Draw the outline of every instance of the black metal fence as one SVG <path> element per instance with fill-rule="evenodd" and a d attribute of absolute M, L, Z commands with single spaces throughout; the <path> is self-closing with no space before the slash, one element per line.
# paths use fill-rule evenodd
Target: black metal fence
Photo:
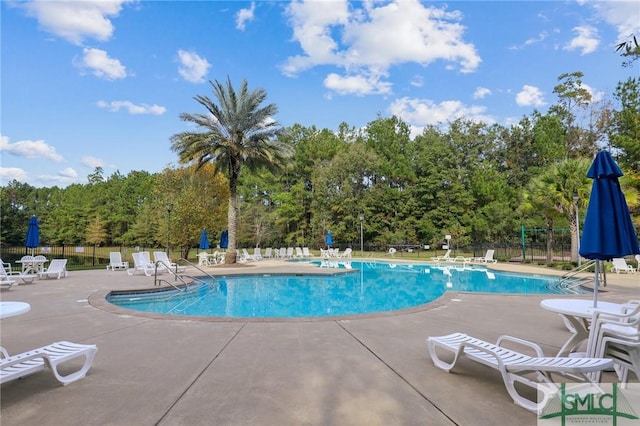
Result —
<path fill-rule="evenodd" d="M 63 245 L 39 247 L 34 250 L 19 246 L 0 246 L 0 257 L 3 262 L 12 263 L 26 255 L 43 255 L 49 259 L 63 258 L 68 260 L 67 267 L 71 270 L 95 269 L 106 268 L 109 262 L 109 252 L 120 251 L 123 260 L 133 264 L 131 254 L 140 251 L 165 251 L 163 247 L 146 247 L 124 246 L 117 247 L 87 246 L 71 246 Z M 453 243 L 451 256 L 481 257 L 485 255 L 487 249 L 495 249 L 494 257 L 500 261 L 544 263 L 546 259 L 546 241 L 527 242 L 524 247 L 518 243 L 502 243 L 486 244 L 469 247 L 456 247 Z M 377 256 L 387 256 L 391 247 L 396 249 L 394 257 L 416 258 L 420 260 L 428 260 L 432 257 L 444 254 L 445 250 L 418 244 L 401 244 L 377 245 L 365 243 L 363 245 L 363 253 L 364 257 Z M 569 262 L 571 254 L 570 243 L 565 240 L 561 240 L 554 243 L 553 256 L 553 262 Z M 339 243 L 331 246 L 342 251 L 348 247 L 352 248 L 354 257 L 360 257 L 360 242 L 356 244 Z M 189 253 L 189 260 L 196 261 L 199 249 L 192 249 Z M 179 249 L 170 253 L 171 259 L 177 259 L 183 257 Z M 318 247 L 315 254 L 319 253 Z"/>

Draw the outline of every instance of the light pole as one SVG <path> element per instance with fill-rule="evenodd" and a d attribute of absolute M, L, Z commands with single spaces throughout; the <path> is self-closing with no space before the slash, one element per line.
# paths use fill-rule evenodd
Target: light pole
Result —
<path fill-rule="evenodd" d="M 575 204 L 576 214 L 576 226 L 577 242 L 577 246 L 576 244 L 577 249 L 578 267 L 582 266 L 581 265 L 581 257 L 579 252 L 580 250 L 580 237 L 579 216 L 578 204 L 579 198 L 577 192 L 574 192 L 573 196 L 573 200 Z"/>
<path fill-rule="evenodd" d="M 363 226 L 364 216 L 361 212 L 359 215 L 360 225 L 360 245 L 361 259 L 363 256 Z"/>
<path fill-rule="evenodd" d="M 166 204 L 167 216 L 167 256 L 169 256 L 170 248 L 170 215 L 173 207 L 172 203 L 168 203 Z"/>

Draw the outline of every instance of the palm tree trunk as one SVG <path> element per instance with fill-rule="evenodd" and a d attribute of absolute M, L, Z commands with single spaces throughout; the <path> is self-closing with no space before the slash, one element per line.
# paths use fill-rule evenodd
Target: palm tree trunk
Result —
<path fill-rule="evenodd" d="M 574 208 L 570 213 L 569 221 L 569 225 L 571 236 L 571 262 L 577 263 L 579 254 L 578 253 L 579 238 L 578 234 L 576 213 Z"/>
<path fill-rule="evenodd" d="M 240 169 L 240 162 L 236 159 L 231 159 L 229 166 L 229 195 L 228 218 L 228 237 L 229 237 L 227 253 L 225 257 L 225 264 L 235 264 L 237 260 L 236 234 L 237 222 L 237 188 Z"/>

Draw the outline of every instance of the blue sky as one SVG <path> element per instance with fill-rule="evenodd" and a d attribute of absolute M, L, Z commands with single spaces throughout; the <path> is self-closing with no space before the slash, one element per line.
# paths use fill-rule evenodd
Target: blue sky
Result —
<path fill-rule="evenodd" d="M 613 46 L 633 33 L 640 36 L 640 7 L 637 1 L 481 1 L 423 2 L 411 0 L 349 2 L 341 0 L 279 1 L 145 1 L 128 0 L 72 1 L 5 1 L 0 2 L 1 49 L 0 185 L 14 179 L 38 187 L 84 183 L 97 166 L 102 167 L 106 178 L 117 171 L 124 175 L 135 169 L 155 173 L 178 162 L 170 147 L 170 136 L 190 128 L 177 117 L 181 112 L 205 112 L 192 98 L 196 95 L 213 96 L 209 81 L 230 79 L 236 87 L 245 78 L 251 89 L 263 87 L 280 111 L 274 118 L 283 126 L 298 124 L 336 130 L 341 122 L 360 128 L 380 116 L 398 115 L 418 134 L 423 127 L 463 117 L 511 126 L 536 109 L 543 112 L 558 100 L 553 93 L 559 74 L 583 71 L 585 84 L 597 101 L 609 101 L 617 83 L 638 74 L 638 65 L 625 69 Z"/>

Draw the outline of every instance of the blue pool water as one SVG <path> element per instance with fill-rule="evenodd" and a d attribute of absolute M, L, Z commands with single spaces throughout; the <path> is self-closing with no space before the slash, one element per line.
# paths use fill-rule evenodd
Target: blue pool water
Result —
<path fill-rule="evenodd" d="M 174 315 L 226 317 L 254 317 L 287 318 L 340 316 L 392 311 L 419 306 L 433 301 L 448 291 L 535 294 L 544 294 L 564 292 L 556 286 L 558 278 L 488 271 L 482 267 L 444 267 L 440 265 L 414 264 L 400 264 L 354 261 L 350 262 L 323 262 L 321 266 L 349 269 L 346 273 L 334 275 L 261 275 L 206 278 L 204 283 L 192 285 L 187 291 L 167 290 L 142 294 L 138 293 L 115 294 L 108 297 L 109 302 L 125 308 L 140 311 Z"/>

